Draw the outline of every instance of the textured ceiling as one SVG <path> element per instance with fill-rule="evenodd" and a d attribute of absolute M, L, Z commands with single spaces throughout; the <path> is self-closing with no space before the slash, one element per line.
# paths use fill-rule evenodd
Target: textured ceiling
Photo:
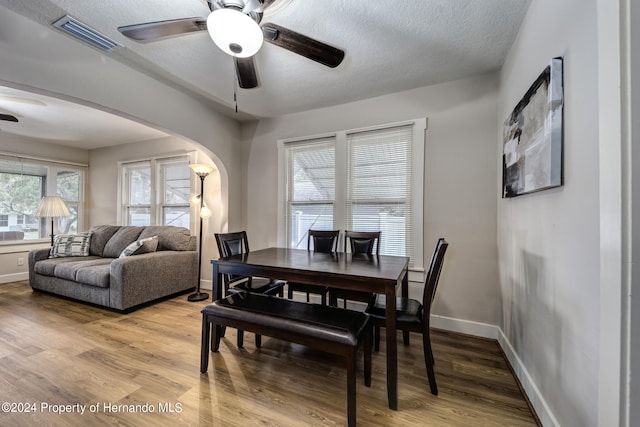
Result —
<path fill-rule="evenodd" d="M 255 89 L 238 89 L 238 105 L 245 118 L 271 117 L 353 101 L 489 72 L 500 68 L 517 32 L 530 0 L 316 0 L 284 0 L 286 6 L 264 17 L 263 22 L 271 22 L 340 48 L 346 53 L 344 62 L 333 70 L 266 42 L 255 57 L 261 86 Z M 149 43 L 136 43 L 117 32 L 117 26 L 187 17 L 206 17 L 209 11 L 203 0 L 104 0 L 88 2 L 84 0 L 0 0 L 0 16 L 4 7 L 47 27 L 66 13 L 124 45 L 108 55 L 125 64 L 217 103 L 223 111 L 232 112 L 235 73 L 232 59 L 218 49 L 205 31 Z M 0 97 L 0 109 L 7 108 Z"/>

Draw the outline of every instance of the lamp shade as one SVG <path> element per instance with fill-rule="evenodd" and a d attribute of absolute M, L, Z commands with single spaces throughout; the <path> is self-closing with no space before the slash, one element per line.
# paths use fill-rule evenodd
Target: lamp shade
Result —
<path fill-rule="evenodd" d="M 189 166 L 198 176 L 202 176 L 206 177 L 209 174 L 215 170 L 215 167 L 209 165 L 201 164 L 190 164 Z"/>
<path fill-rule="evenodd" d="M 226 53 L 232 56 L 243 58 L 249 57 L 255 55 L 259 50 L 263 43 L 263 36 L 262 31 L 258 24 L 250 16 L 245 14 L 238 10 L 232 9 L 218 9 L 211 12 L 207 19 L 207 28 L 210 36 L 217 46 Z"/>
<path fill-rule="evenodd" d="M 206 206 L 202 206 L 199 214 L 202 219 L 206 219 L 212 216 L 212 211 Z"/>
<path fill-rule="evenodd" d="M 37 217 L 66 217 L 71 215 L 66 205 L 62 199 L 58 196 L 46 196 L 43 197 L 37 210 L 34 216 Z"/>

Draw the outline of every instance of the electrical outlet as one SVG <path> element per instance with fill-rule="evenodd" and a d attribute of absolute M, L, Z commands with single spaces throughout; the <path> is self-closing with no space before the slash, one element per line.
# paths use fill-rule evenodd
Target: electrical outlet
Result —
<path fill-rule="evenodd" d="M 24 258 L 18 258 L 17 261 L 17 266 L 23 266 L 24 264 Z"/>

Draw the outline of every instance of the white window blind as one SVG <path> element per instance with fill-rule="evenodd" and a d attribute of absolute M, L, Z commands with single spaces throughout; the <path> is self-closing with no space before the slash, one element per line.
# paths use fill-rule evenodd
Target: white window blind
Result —
<path fill-rule="evenodd" d="M 335 186 L 335 137 L 319 138 L 287 146 L 287 189 L 286 193 L 287 239 L 289 247 L 306 249 L 308 229 L 329 230 L 333 228 L 334 218 Z"/>
<path fill-rule="evenodd" d="M 412 182 L 411 154 L 413 135 L 413 125 L 401 126 L 347 134 L 348 157 L 347 166 L 346 225 L 348 229 L 358 231 L 381 231 L 381 240 L 380 253 L 390 255 L 411 256 L 413 252 L 412 208 L 411 204 Z"/>

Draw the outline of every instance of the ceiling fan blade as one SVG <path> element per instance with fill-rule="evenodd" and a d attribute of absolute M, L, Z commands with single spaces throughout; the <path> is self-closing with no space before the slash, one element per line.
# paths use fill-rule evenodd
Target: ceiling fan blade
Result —
<path fill-rule="evenodd" d="M 258 87 L 259 85 L 255 63 L 253 57 L 243 58 L 234 57 L 235 68 L 239 86 L 244 89 L 250 89 Z"/>
<path fill-rule="evenodd" d="M 124 26 L 118 27 L 118 30 L 127 37 L 140 42 L 150 42 L 169 37 L 200 31 L 206 30 L 206 19 L 202 18 L 183 18 L 178 19 L 145 23 Z"/>
<path fill-rule="evenodd" d="M 1 114 L 0 112 L 0 120 L 14 122 L 18 122 L 18 120 L 15 116 L 7 114 Z"/>
<path fill-rule="evenodd" d="M 262 26 L 263 33 L 265 41 L 271 43 L 305 57 L 329 67 L 333 68 L 338 66 L 342 61 L 345 55 L 344 51 L 283 27 L 270 23 Z"/>

